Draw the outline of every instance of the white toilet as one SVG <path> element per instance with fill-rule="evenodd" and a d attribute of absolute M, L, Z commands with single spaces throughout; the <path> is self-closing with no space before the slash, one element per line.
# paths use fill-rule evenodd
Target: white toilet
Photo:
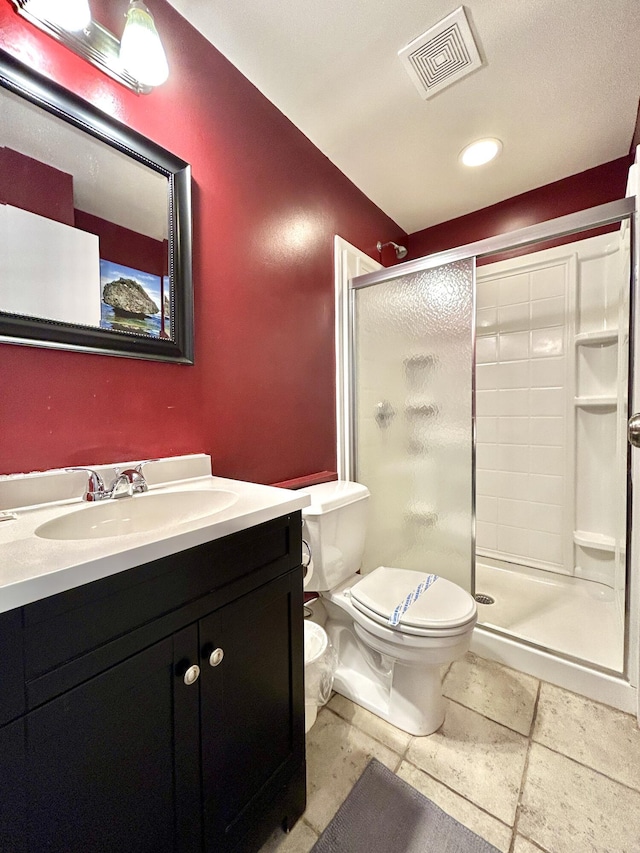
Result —
<path fill-rule="evenodd" d="M 381 566 L 364 576 L 358 574 L 364 549 L 369 491 L 364 485 L 339 480 L 304 489 L 311 498 L 311 505 L 303 510 L 303 537 L 310 545 L 314 573 L 305 591 L 317 591 L 326 613 L 325 629 L 338 655 L 338 668 L 335 675 L 334 690 L 412 735 L 427 735 L 438 729 L 444 720 L 444 701 L 442 696 L 440 668 L 460 657 L 468 650 L 477 617 L 476 602 L 465 590 L 444 578 L 415 571 Z"/>

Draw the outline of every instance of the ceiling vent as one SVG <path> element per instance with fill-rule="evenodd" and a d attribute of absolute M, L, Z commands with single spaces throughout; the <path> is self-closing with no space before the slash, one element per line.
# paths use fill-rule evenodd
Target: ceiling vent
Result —
<path fill-rule="evenodd" d="M 460 7 L 397 53 L 423 99 L 428 99 L 481 66 L 482 62 L 463 8 Z"/>

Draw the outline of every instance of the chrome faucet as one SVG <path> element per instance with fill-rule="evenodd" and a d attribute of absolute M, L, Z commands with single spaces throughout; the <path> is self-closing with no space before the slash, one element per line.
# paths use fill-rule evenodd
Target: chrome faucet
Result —
<path fill-rule="evenodd" d="M 114 498 L 118 497 L 118 491 L 119 487 L 122 483 L 126 484 L 126 494 L 130 496 L 136 493 L 146 492 L 149 489 L 141 470 L 141 464 L 132 469 L 126 469 L 120 473 L 116 467 L 116 476 L 108 491 L 110 497 Z"/>
<path fill-rule="evenodd" d="M 88 480 L 82 500 L 90 502 L 113 499 L 126 495 L 131 496 L 136 493 L 147 492 L 148 486 L 142 472 L 142 462 L 134 468 L 128 468 L 121 472 L 116 468 L 116 475 L 110 486 L 106 488 L 104 481 L 99 473 L 92 469 L 85 467 L 74 467 L 65 469 L 69 471 L 84 471 L 88 473 Z M 120 488 L 121 484 L 126 484 L 126 492 Z"/>
<path fill-rule="evenodd" d="M 85 488 L 85 492 L 82 499 L 91 502 L 101 500 L 110 497 L 105 488 L 105 485 L 101 475 L 92 469 L 85 467 L 72 467 L 64 469 L 69 472 L 80 471 L 88 472 L 88 481 Z"/>

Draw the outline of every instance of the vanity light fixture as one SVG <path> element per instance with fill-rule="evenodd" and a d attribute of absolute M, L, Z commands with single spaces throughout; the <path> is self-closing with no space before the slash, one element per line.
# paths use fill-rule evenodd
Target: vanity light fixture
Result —
<path fill-rule="evenodd" d="M 47 17 L 58 26 L 71 32 L 77 32 L 86 29 L 91 21 L 91 13 L 88 0 L 32 0 L 30 8 L 31 14 Z"/>
<path fill-rule="evenodd" d="M 90 16 L 89 0 L 11 0 L 18 14 L 124 85 L 140 94 L 146 94 L 166 80 L 169 72 L 166 57 L 150 11 L 141 0 L 131 0 L 128 6 L 122 41 Z"/>
<path fill-rule="evenodd" d="M 465 147 L 458 157 L 465 166 L 473 167 L 483 165 L 489 162 L 497 156 L 502 151 L 502 142 L 496 138 L 483 138 L 472 143 Z"/>
<path fill-rule="evenodd" d="M 147 7 L 141 0 L 131 0 L 126 16 L 126 22 L 120 46 L 120 59 L 124 68 L 142 84 L 152 87 L 162 84 L 168 77 L 169 71 L 166 56 L 152 16 Z"/>

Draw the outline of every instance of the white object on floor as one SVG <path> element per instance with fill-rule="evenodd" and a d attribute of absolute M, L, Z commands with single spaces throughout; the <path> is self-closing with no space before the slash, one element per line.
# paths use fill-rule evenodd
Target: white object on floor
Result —
<path fill-rule="evenodd" d="M 321 696 L 325 691 L 326 670 L 323 663 L 329 644 L 327 634 L 321 626 L 306 619 L 304 625 L 305 692 L 305 732 L 308 732 L 315 722 L 319 705 L 323 704 L 328 697 Z"/>

